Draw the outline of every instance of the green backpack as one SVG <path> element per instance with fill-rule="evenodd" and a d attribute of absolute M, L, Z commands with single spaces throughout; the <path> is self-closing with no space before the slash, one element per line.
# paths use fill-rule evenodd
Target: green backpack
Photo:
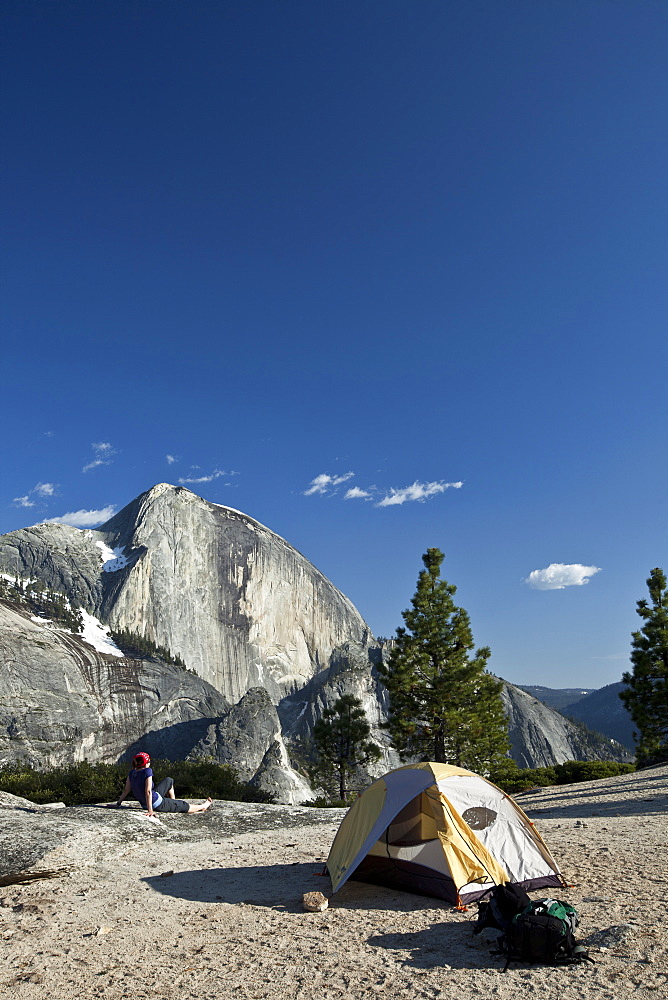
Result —
<path fill-rule="evenodd" d="M 579 921 L 577 911 L 569 903 L 549 898 L 532 902 L 513 918 L 499 942 L 499 953 L 506 956 L 505 972 L 512 961 L 558 965 L 568 965 L 586 961 L 593 962 L 582 945 L 576 944 L 575 929 Z"/>

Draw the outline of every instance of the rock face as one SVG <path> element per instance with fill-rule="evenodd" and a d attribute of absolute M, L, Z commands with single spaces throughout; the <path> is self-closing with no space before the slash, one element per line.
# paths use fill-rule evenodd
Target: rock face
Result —
<path fill-rule="evenodd" d="M 155 756 L 186 755 L 197 741 L 203 737 L 210 721 L 219 718 L 229 710 L 229 703 L 211 685 L 182 668 L 155 660 L 138 660 L 113 657 L 98 653 L 78 636 L 46 628 L 4 601 L 0 603 L 0 765 L 21 758 L 36 766 L 63 765 L 87 759 L 93 762 L 119 759 L 139 743 Z"/>
<path fill-rule="evenodd" d="M 46 524 L 5 535 L 0 540 L 0 573 L 39 580 L 54 590 L 63 590 L 71 600 L 116 629 L 129 629 L 168 649 L 234 704 L 252 687 L 263 686 L 274 702 L 307 683 L 318 670 L 328 666 L 339 645 L 352 640 L 368 645 L 374 637 L 350 601 L 286 541 L 245 514 L 207 502 L 186 489 L 160 484 L 136 499 L 96 531 Z M 110 552 L 120 553 L 120 558 L 109 559 Z"/>
<path fill-rule="evenodd" d="M 374 778 L 401 764 L 398 754 L 390 747 L 388 736 L 382 725 L 387 720 L 388 704 L 387 691 L 381 682 L 376 667 L 382 656 L 382 650 L 378 648 L 366 649 L 359 644 L 349 643 L 341 647 L 331 666 L 315 675 L 303 689 L 283 699 L 278 706 L 278 712 L 286 740 L 300 744 L 309 741 L 314 726 L 325 709 L 333 707 L 336 701 L 344 695 L 352 695 L 360 700 L 371 729 L 371 737 L 381 750 L 382 756 L 368 773 L 368 778 Z"/>
<path fill-rule="evenodd" d="M 235 767 L 241 779 L 275 795 L 281 803 L 298 804 L 313 797 L 307 782 L 291 768 L 276 711 L 264 689 L 253 689 L 234 708 L 208 683 L 181 667 L 158 660 L 125 659 L 96 652 L 81 637 L 42 626 L 6 601 L 0 601 L 0 660 L 5 668 L 0 674 L 0 766 L 20 760 L 37 767 L 66 765 L 86 759 L 92 762 L 128 760 L 141 748 L 155 757 L 174 759 L 208 756 Z"/>
<path fill-rule="evenodd" d="M 375 668 L 386 652 L 351 603 L 321 573 L 283 539 L 243 513 L 207 502 L 184 489 L 161 484 L 141 495 L 96 532 L 47 523 L 0 537 L 0 572 L 65 593 L 70 602 L 118 630 L 134 632 L 179 656 L 189 669 L 155 659 L 130 659 L 98 652 L 79 636 L 47 628 L 11 601 L 0 601 L 0 763 L 23 758 L 40 765 L 117 759 L 141 747 L 157 757 L 211 756 L 236 768 L 241 777 L 293 804 L 312 796 L 304 779 L 290 766 L 289 748 L 309 742 L 315 722 L 344 693 L 360 698 L 383 756 L 368 777 L 374 777 L 401 763 L 381 727 L 387 716 L 387 695 Z M 611 741 L 589 741 L 575 725 L 510 684 L 504 692 L 514 759 L 529 767 L 575 759 L 620 758 L 620 748 Z"/>

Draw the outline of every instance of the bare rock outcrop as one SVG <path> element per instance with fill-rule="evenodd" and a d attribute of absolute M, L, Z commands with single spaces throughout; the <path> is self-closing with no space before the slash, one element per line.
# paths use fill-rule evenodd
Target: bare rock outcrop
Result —
<path fill-rule="evenodd" d="M 279 736 L 268 749 L 264 756 L 260 766 L 250 783 L 254 787 L 261 791 L 273 794 L 278 802 L 287 804 L 298 805 L 313 799 L 313 792 L 307 780 L 292 767 L 283 739 Z"/>
<path fill-rule="evenodd" d="M 250 781 L 260 767 L 267 751 L 281 735 L 281 728 L 277 713 L 265 689 L 260 687 L 250 690 L 223 718 L 209 726 L 206 736 L 193 747 L 192 755 L 212 757 L 220 763 L 233 765 L 242 781 Z"/>
<path fill-rule="evenodd" d="M 323 824 L 329 832 L 331 824 L 341 820 L 346 810 L 216 800 L 212 809 L 195 817 L 176 813 L 160 815 L 158 822 L 147 820 L 137 802 L 120 809 L 107 809 L 103 805 L 77 806 L 54 809 L 20 800 L 7 809 L 0 806 L 0 876 L 43 867 L 72 863 L 79 869 L 92 866 L 96 874 L 101 868 L 113 882 L 118 874 L 113 860 L 139 845 L 145 849 L 150 845 L 169 847 L 176 844 L 194 844 L 205 839 L 217 843 L 247 833 L 278 830 L 295 831 L 294 840 L 302 828 Z M 161 869 L 157 867 L 154 878 L 160 879 Z M 226 854 L 226 847 L 219 847 L 221 854 Z"/>
<path fill-rule="evenodd" d="M 272 794 L 277 802 L 285 804 L 299 804 L 314 798 L 307 780 L 293 769 L 283 739 L 278 714 L 264 688 L 253 688 L 222 719 L 209 725 L 206 735 L 190 751 L 190 757 L 211 757 L 219 762 L 234 767 L 241 781 L 246 781 L 260 790 Z"/>
<path fill-rule="evenodd" d="M 175 759 L 208 755 L 235 768 L 242 781 L 250 781 L 281 803 L 298 804 L 313 797 L 305 779 L 291 768 L 277 713 L 266 691 L 260 687 L 249 692 L 233 707 L 212 686 L 186 669 L 156 659 L 142 660 L 114 657 L 99 653 L 79 636 L 45 627 L 5 600 L 0 603 L 0 704 L 0 765 L 20 760 L 37 767 L 68 765 L 85 759 L 93 762 L 126 760 L 141 748 L 155 757 Z"/>

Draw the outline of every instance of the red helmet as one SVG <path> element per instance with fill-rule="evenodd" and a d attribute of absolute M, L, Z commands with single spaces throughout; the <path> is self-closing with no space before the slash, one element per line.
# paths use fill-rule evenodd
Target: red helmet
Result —
<path fill-rule="evenodd" d="M 150 756 L 144 752 L 140 752 L 133 757 L 133 765 L 138 767 L 145 768 L 150 765 Z"/>

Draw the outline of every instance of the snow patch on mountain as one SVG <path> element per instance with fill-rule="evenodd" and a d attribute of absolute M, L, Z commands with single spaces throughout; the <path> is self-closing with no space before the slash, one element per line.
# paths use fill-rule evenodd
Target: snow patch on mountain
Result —
<path fill-rule="evenodd" d="M 99 652 L 118 657 L 124 657 L 123 653 L 113 641 L 109 634 L 109 628 L 105 626 L 95 617 L 84 610 L 80 608 L 80 613 L 83 620 L 83 628 L 80 634 L 83 640 Z"/>
<path fill-rule="evenodd" d="M 36 580 L 29 578 L 18 577 L 6 574 L 7 573 L 0 573 L 0 577 L 8 582 L 13 585 L 19 583 L 24 587 L 32 583 L 36 583 Z"/>
<path fill-rule="evenodd" d="M 70 629 L 66 629 L 61 625 L 59 625 L 51 619 L 41 616 L 31 616 L 29 620 L 51 631 L 57 632 L 61 632 L 69 634 L 73 634 Z"/>
<path fill-rule="evenodd" d="M 104 542 L 98 540 L 95 544 L 101 550 L 102 566 L 103 572 L 113 572 L 125 568 L 129 562 L 128 558 L 124 554 L 124 547 L 111 548 Z"/>

